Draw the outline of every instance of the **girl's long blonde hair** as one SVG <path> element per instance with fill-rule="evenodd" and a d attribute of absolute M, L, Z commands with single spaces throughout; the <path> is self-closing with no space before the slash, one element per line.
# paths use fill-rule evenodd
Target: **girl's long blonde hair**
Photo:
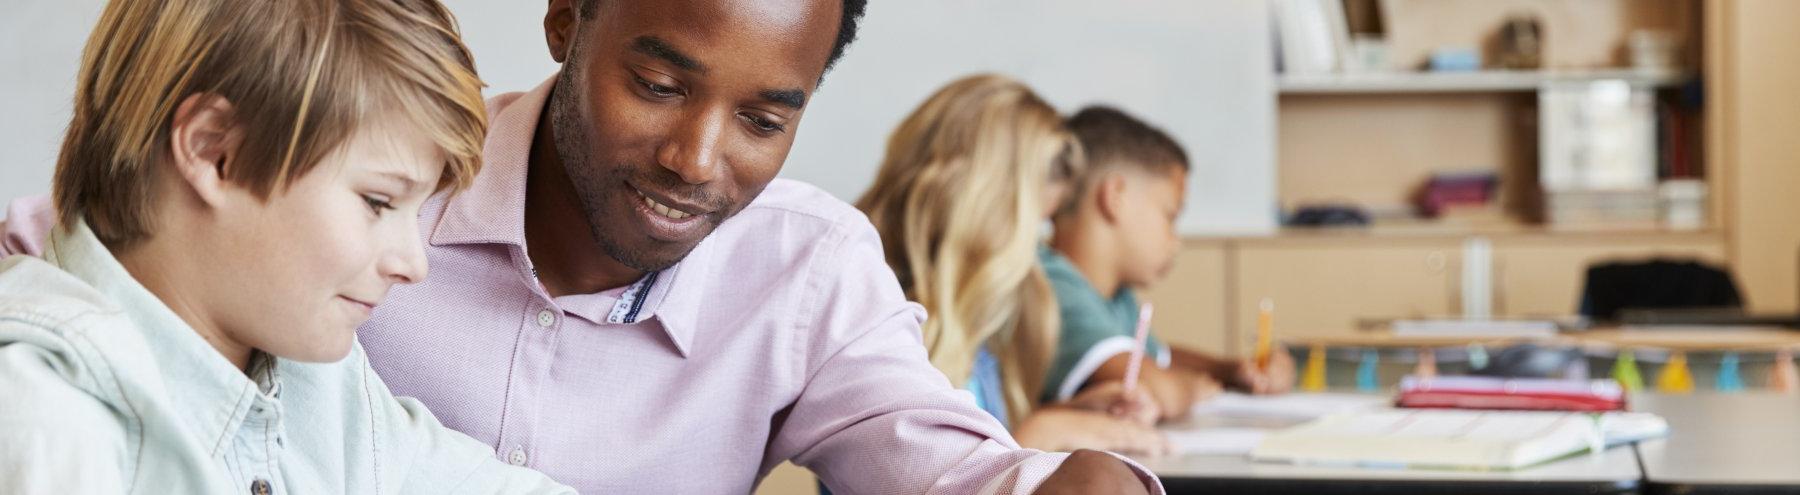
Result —
<path fill-rule="evenodd" d="M 975 75 L 948 84 L 915 110 L 892 134 L 874 185 L 857 203 L 881 234 L 887 263 L 894 269 L 908 297 L 924 306 L 930 314 L 921 331 L 933 364 L 955 384 L 968 380 L 978 348 L 985 343 L 1000 363 L 1006 405 L 1014 425 L 1037 405 L 1059 331 L 1055 296 L 1035 257 L 1048 182 L 1066 177 L 1078 161 L 1076 143 L 1054 109 L 1023 84 L 999 75 Z"/>

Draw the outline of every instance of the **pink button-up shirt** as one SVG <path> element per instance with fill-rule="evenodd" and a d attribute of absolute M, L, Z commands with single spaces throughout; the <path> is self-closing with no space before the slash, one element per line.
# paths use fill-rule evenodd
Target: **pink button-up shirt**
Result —
<path fill-rule="evenodd" d="M 1001 425 L 929 364 L 920 337 L 923 308 L 906 301 L 883 256 L 876 232 L 860 212 L 812 186 L 776 179 L 748 208 L 725 222 L 678 265 L 609 292 L 549 297 L 537 280 L 523 239 L 526 174 L 533 133 L 554 78 L 530 92 L 501 95 L 488 102 L 493 125 L 485 147 L 485 167 L 470 189 L 452 198 L 436 197 L 420 213 L 431 275 L 421 284 L 396 287 L 359 332 L 367 357 L 395 394 L 417 397 L 445 424 L 495 447 L 499 459 L 539 470 L 585 493 L 745 493 L 784 459 L 808 467 L 838 493 L 1026 493 L 1035 489 L 1067 455 L 1021 449 Z M 49 221 L 48 204 L 37 200 L 16 203 L 0 241 L 0 251 L 33 251 Z M 1143 481 L 1160 494 L 1155 478 L 1133 464 Z"/>
<path fill-rule="evenodd" d="M 425 206 L 421 219 L 432 273 L 424 283 L 396 288 L 359 333 L 371 361 L 396 394 L 420 398 L 446 424 L 495 446 L 501 458 L 535 468 L 586 493 L 747 493 L 776 465 L 787 459 L 810 468 L 839 493 L 1028 493 L 1059 465 L 1064 456 L 1020 449 L 1004 428 L 930 365 L 918 331 L 925 312 L 905 299 L 883 256 L 877 234 L 861 212 L 814 187 L 778 178 L 746 209 L 724 223 L 678 264 L 627 287 L 601 293 L 549 297 L 536 280 L 523 235 L 528 152 L 553 79 L 532 91 L 498 96 L 489 102 L 493 125 L 484 150 L 485 167 L 469 191 Z"/>

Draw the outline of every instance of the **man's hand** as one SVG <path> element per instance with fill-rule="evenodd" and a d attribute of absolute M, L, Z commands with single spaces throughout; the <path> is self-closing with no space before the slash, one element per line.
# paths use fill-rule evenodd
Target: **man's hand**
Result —
<path fill-rule="evenodd" d="M 1253 394 L 1278 394 L 1290 391 L 1295 379 L 1295 364 L 1290 354 L 1284 346 L 1276 345 L 1271 351 L 1269 362 L 1266 368 L 1258 368 L 1254 358 L 1241 360 L 1236 367 L 1235 374 L 1232 378 L 1236 385 Z"/>
<path fill-rule="evenodd" d="M 1118 458 L 1105 453 L 1089 450 L 1081 450 L 1070 455 L 1058 469 L 1039 486 L 1035 493 L 1039 495 L 1074 494 L 1148 494 L 1149 490 L 1132 469 Z"/>

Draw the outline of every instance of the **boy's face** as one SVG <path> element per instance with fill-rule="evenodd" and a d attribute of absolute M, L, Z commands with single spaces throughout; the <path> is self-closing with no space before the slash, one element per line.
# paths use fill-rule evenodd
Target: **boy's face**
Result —
<path fill-rule="evenodd" d="M 210 317 L 239 342 L 279 357 L 308 362 L 336 362 L 350 351 L 357 327 L 365 321 L 394 284 L 420 282 L 428 273 L 416 216 L 445 169 L 443 155 L 430 138 L 390 119 L 373 119 L 375 124 L 360 131 L 313 169 L 264 201 L 242 188 L 232 188 L 232 203 L 214 217 L 220 239 L 210 258 L 222 276 L 208 289 Z"/>
<path fill-rule="evenodd" d="M 1178 165 L 1163 167 L 1164 172 L 1133 171 L 1123 172 L 1126 183 L 1122 207 L 1117 223 L 1121 236 L 1119 240 L 1121 247 L 1121 282 L 1129 286 L 1143 286 L 1156 282 L 1168 272 L 1179 249 L 1179 239 L 1174 228 L 1184 201 L 1186 172 Z"/>

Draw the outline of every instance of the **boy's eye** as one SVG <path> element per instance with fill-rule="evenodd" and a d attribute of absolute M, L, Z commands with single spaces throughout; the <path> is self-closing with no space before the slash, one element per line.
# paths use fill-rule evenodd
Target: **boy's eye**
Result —
<path fill-rule="evenodd" d="M 393 210 L 394 206 L 388 201 L 373 196 L 363 195 L 362 197 L 366 204 L 373 213 L 379 215 L 388 210 Z"/>

